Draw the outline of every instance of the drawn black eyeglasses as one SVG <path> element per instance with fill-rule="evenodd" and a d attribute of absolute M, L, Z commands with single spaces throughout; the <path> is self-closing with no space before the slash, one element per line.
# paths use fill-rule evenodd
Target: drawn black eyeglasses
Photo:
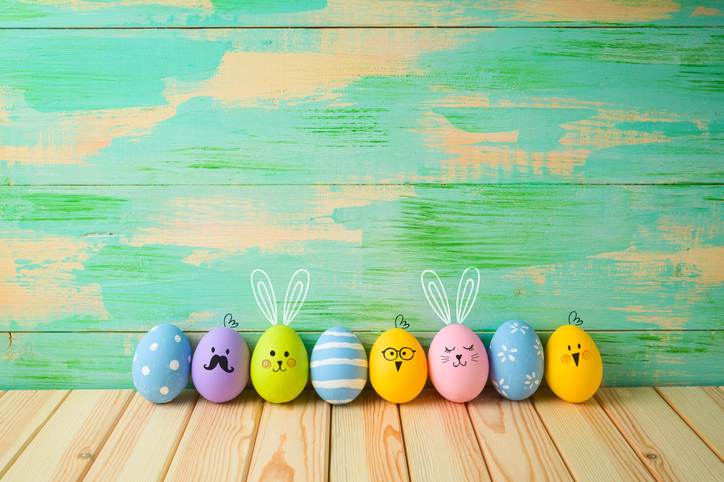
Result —
<path fill-rule="evenodd" d="M 382 351 L 384 358 L 389 361 L 394 361 L 400 359 L 404 361 L 408 361 L 412 359 L 416 350 L 408 347 L 403 347 L 398 350 L 392 347 L 388 347 Z"/>

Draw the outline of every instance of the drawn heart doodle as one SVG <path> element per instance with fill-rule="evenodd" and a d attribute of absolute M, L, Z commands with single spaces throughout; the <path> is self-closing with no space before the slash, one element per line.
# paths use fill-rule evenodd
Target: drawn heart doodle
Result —
<path fill-rule="evenodd" d="M 578 326 L 582 324 L 583 320 L 579 317 L 576 311 L 571 311 L 568 316 L 568 322 L 569 324 Z"/>
<path fill-rule="evenodd" d="M 227 313 L 224 317 L 224 321 L 223 322 L 225 327 L 233 328 L 237 328 L 239 326 L 238 325 L 237 321 L 233 319 L 233 315 L 231 313 Z"/>
<path fill-rule="evenodd" d="M 398 328 L 406 329 L 410 326 L 408 322 L 404 319 L 404 315 L 400 312 L 395 319 L 395 327 Z"/>

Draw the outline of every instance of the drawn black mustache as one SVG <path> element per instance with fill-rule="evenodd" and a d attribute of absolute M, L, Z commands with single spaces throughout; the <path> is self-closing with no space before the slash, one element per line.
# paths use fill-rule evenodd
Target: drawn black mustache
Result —
<path fill-rule="evenodd" d="M 212 370 L 218 366 L 223 370 L 228 373 L 234 372 L 234 367 L 228 367 L 228 360 L 226 356 L 220 355 L 213 355 L 208 365 L 204 365 L 205 370 Z"/>

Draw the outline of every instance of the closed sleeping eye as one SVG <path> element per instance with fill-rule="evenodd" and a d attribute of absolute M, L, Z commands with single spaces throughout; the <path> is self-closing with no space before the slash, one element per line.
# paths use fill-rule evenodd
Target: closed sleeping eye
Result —
<path fill-rule="evenodd" d="M 450 353 L 454 351 L 455 349 L 455 347 L 449 348 L 448 349 L 445 345 L 444 350 L 446 353 Z"/>
<path fill-rule="evenodd" d="M 464 349 L 469 351 L 473 351 L 474 347 L 474 345 L 470 345 L 469 347 L 463 346 Z"/>

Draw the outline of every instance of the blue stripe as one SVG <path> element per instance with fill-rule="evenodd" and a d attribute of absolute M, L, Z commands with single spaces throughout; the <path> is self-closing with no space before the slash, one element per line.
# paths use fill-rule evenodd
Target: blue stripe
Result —
<path fill-rule="evenodd" d="M 319 389 L 315 388 L 316 392 L 322 399 L 327 400 L 341 400 L 355 398 L 361 391 L 361 389 L 336 388 L 332 389 L 325 388 Z"/>
<path fill-rule="evenodd" d="M 312 350 L 311 361 L 322 360 L 330 358 L 342 358 L 363 359 L 367 359 L 363 349 L 335 348 L 336 349 L 322 350 Z"/>
<path fill-rule="evenodd" d="M 356 343 L 360 346 L 362 346 L 358 338 L 356 337 L 342 336 L 330 334 L 325 332 L 318 339 L 317 343 L 336 342 Z"/>
<path fill-rule="evenodd" d="M 367 370 L 365 367 L 361 367 L 350 365 L 328 365 L 324 366 L 311 368 L 311 374 L 312 380 L 327 380 L 350 379 L 367 379 Z"/>

